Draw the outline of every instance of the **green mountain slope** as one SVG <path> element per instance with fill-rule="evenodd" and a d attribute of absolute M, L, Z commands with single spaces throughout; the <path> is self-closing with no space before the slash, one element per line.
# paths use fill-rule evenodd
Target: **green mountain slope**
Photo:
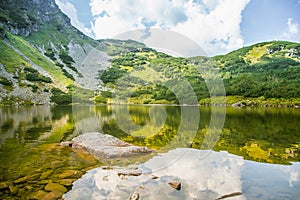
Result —
<path fill-rule="evenodd" d="M 129 101 L 132 103 L 167 103 L 194 104 L 190 97 L 195 96 L 200 104 L 221 103 L 224 95 L 222 92 L 218 92 L 218 88 L 213 88 L 209 90 L 206 85 L 209 73 L 211 69 L 217 69 L 219 74 L 223 81 L 225 86 L 227 98 L 227 105 L 241 101 L 241 105 L 246 105 L 269 104 L 286 106 L 299 105 L 300 89 L 300 44 L 296 43 L 280 41 L 274 41 L 257 44 L 240 49 L 232 52 L 226 55 L 216 56 L 212 58 L 201 57 L 189 58 L 175 58 L 155 51 L 150 49 L 141 49 L 137 52 L 132 52 L 120 55 L 112 61 L 112 67 L 102 72 L 100 78 L 105 83 L 114 90 L 117 98 L 132 96 Z M 188 82 L 191 88 L 183 83 L 184 81 Z"/>
<path fill-rule="evenodd" d="M 0 2 L 0 47 L 1 51 L 0 60 L 0 104 L 47 104 L 51 102 L 59 104 L 78 103 L 92 103 L 94 96 L 94 90 L 102 90 L 101 83 L 96 77 L 98 70 L 105 69 L 110 66 L 110 56 L 124 52 L 143 46 L 142 44 L 132 41 L 105 40 L 97 41 L 86 36 L 75 28 L 70 23 L 70 19 L 60 11 L 54 0 L 37 1 L 31 0 L 22 1 L 12 0 L 4 0 Z"/>
<path fill-rule="evenodd" d="M 129 99 L 129 103 L 207 104 L 220 102 L 225 94 L 220 86 L 214 83 L 218 82 L 217 77 L 221 77 L 225 86 L 227 97 L 227 104 L 239 102 L 246 105 L 266 104 L 299 105 L 300 91 L 300 43 L 276 41 L 257 44 L 234 51 L 226 55 L 216 56 L 212 58 L 203 57 L 187 58 L 175 58 L 147 47 L 143 44 L 130 40 L 126 41 L 116 40 L 94 40 L 84 35 L 70 24 L 70 19 L 60 11 L 54 0 L 46 0 L 42 1 L 30 0 L 21 1 L 13 0 L 1 0 L 0 8 L 0 104 L 43 104 L 54 103 L 58 104 L 81 103 L 103 103 L 120 101 Z M 218 74 L 211 74 L 211 72 L 218 72 Z M 210 87 L 206 84 L 210 82 Z"/>
<path fill-rule="evenodd" d="M 258 97 L 263 96 L 267 98 L 294 98 L 299 97 L 300 93 L 299 84 L 300 86 L 300 44 L 297 43 L 278 41 L 261 43 L 235 51 L 224 56 L 218 56 L 213 58 L 222 73 L 227 90 L 227 95 L 240 95 L 246 97 Z"/>

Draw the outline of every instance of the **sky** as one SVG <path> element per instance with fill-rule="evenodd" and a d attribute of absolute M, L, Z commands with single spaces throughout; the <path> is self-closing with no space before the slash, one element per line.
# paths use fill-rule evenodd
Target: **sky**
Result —
<path fill-rule="evenodd" d="M 300 42 L 300 0 L 55 0 L 59 7 L 71 20 L 71 24 L 87 35 L 95 39 L 99 39 L 114 38 L 118 35 L 130 31 L 145 30 L 144 38 L 151 34 L 151 29 L 160 29 L 177 33 L 184 36 L 198 45 L 210 56 L 224 54 L 236 49 L 256 43 L 264 41 L 281 40 Z"/>

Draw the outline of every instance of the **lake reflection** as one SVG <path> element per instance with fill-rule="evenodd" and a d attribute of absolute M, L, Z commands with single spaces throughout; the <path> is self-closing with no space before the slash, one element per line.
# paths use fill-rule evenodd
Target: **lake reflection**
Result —
<path fill-rule="evenodd" d="M 98 107 L 77 107 L 73 108 L 74 118 L 77 134 L 94 131 L 100 131 L 109 134 L 136 145 L 144 145 L 163 152 L 180 147 L 181 148 L 191 147 L 197 149 L 206 149 L 207 143 L 213 142 L 213 150 L 225 150 L 233 154 L 242 156 L 246 159 L 253 160 L 261 162 L 287 164 L 300 160 L 300 128 L 299 124 L 300 118 L 300 109 L 283 109 L 249 108 L 241 109 L 228 107 L 226 110 L 226 119 L 224 124 L 218 121 L 218 115 L 222 116 L 224 108 L 213 107 L 215 116 L 212 121 L 212 109 L 208 107 L 185 107 L 185 110 L 178 106 L 102 106 Z M 199 115 L 195 116 L 195 109 L 199 110 Z M 217 126 L 220 130 L 215 130 Z"/>
<path fill-rule="evenodd" d="M 251 190 L 259 191 L 249 177 L 259 178 L 264 174 L 272 173 L 273 178 L 280 177 L 289 178 L 288 183 L 291 189 L 297 185 L 299 171 L 292 170 L 294 166 L 298 166 L 300 159 L 300 109 L 235 108 L 213 107 L 214 116 L 212 121 L 212 109 L 208 107 L 150 106 L 69 106 L 62 107 L 36 106 L 34 107 L 0 107 L 0 199 L 9 198 L 16 199 L 31 195 L 38 191 L 44 191 L 45 185 L 49 182 L 62 183 L 60 176 L 67 170 L 76 170 L 83 173 L 88 169 L 103 165 L 118 165 L 137 164 L 147 162 L 146 158 L 124 161 L 115 160 L 107 162 L 103 160 L 99 161 L 89 155 L 64 147 L 59 146 L 59 142 L 70 140 L 74 137 L 85 132 L 97 131 L 112 135 L 135 145 L 145 145 L 154 149 L 161 153 L 166 153 L 177 148 L 207 149 L 212 144 L 215 151 L 226 151 L 238 157 L 242 161 L 247 160 L 256 161 L 243 166 L 243 176 L 239 179 L 243 181 L 242 191 Z M 282 184 L 271 183 L 273 179 L 265 179 L 260 182 L 267 185 L 272 189 Z M 285 173 L 277 171 L 272 172 L 272 167 L 276 168 L 284 165 L 292 165 L 284 167 Z M 226 108 L 226 117 L 225 122 L 218 119 L 223 113 Z M 18 183 L 18 179 L 30 176 L 28 180 Z M 263 173 L 250 173 L 254 168 Z M 14 186 L 18 190 L 11 191 L 8 186 Z M 79 176 L 66 179 L 76 180 Z M 70 183 L 64 187 L 71 189 Z M 46 171 L 49 176 L 42 176 Z M 259 168 L 259 166 L 271 166 L 269 167 Z M 217 129 L 221 124 L 223 129 Z M 238 171 L 239 167 L 233 170 Z"/>
<path fill-rule="evenodd" d="M 139 193 L 144 200 L 153 199 L 157 200 L 174 199 L 198 199 L 203 200 L 220 198 L 225 195 L 236 193 L 242 193 L 229 199 L 236 199 L 240 200 L 251 199 L 271 199 L 275 200 L 292 199 L 300 199 L 300 188 L 299 176 L 300 170 L 300 163 L 295 163 L 291 166 L 277 165 L 272 165 L 247 161 L 241 157 L 224 152 L 204 151 L 189 149 L 176 149 L 155 157 L 138 167 L 144 172 L 141 176 L 129 176 L 124 179 L 120 178 L 117 170 L 106 170 L 99 168 L 91 170 L 80 179 L 74 183 L 72 190 L 63 196 L 66 200 L 101 199 L 126 199 L 135 191 Z M 181 191 L 177 191 L 169 186 L 168 181 L 179 181 L 182 185 Z M 183 155 L 174 163 L 171 161 L 180 155 Z M 159 179 L 152 180 L 151 175 L 159 176 Z M 206 154 L 205 159 L 199 154 Z M 173 163 L 170 165 L 165 165 L 168 163 Z"/>

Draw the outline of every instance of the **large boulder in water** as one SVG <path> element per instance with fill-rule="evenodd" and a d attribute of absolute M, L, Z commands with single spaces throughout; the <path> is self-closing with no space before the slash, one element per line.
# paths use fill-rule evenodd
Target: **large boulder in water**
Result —
<path fill-rule="evenodd" d="M 101 133 L 95 132 L 91 132 L 93 133 L 86 133 L 73 138 L 71 142 L 72 148 L 82 148 L 86 150 L 95 156 L 101 158 L 112 158 L 125 157 L 137 155 L 150 153 L 154 151 L 153 150 L 146 147 L 135 146 L 131 144 L 125 142 L 113 136 Z"/>

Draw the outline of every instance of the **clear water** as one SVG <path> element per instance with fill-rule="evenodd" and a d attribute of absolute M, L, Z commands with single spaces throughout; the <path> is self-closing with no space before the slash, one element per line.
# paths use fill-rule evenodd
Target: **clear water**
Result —
<path fill-rule="evenodd" d="M 247 165 L 243 168 L 244 172 L 240 178 L 242 182 L 242 193 L 253 194 L 253 196 L 244 196 L 250 199 L 265 199 L 262 195 L 255 196 L 259 188 L 268 187 L 268 191 L 277 191 L 277 188 L 285 188 L 280 199 L 297 199 L 299 187 L 299 168 L 290 173 L 281 173 L 273 169 L 282 168 L 288 169 L 292 166 L 299 166 L 300 158 L 300 109 L 292 109 L 248 108 L 244 109 L 217 107 L 211 108 L 207 107 L 153 106 L 71 106 L 61 107 L 38 106 L 34 107 L 0 107 L 0 199 L 24 199 L 37 197 L 38 192 L 46 195 L 45 187 L 49 182 L 58 183 L 64 186 L 67 190 L 71 190 L 73 182 L 78 179 L 89 170 L 105 165 L 118 165 L 125 166 L 131 164 L 138 164 L 147 162 L 152 156 L 130 159 L 98 160 L 85 152 L 65 147 L 59 146 L 60 141 L 69 141 L 74 137 L 85 132 L 97 131 L 109 134 L 136 145 L 145 145 L 163 153 L 179 148 L 208 149 L 212 148 L 215 152 L 224 151 L 243 159 Z M 265 178 L 261 180 L 258 189 L 253 189 L 254 180 L 258 180 L 268 174 L 269 179 Z M 282 181 L 275 180 L 284 180 L 288 187 L 282 187 Z M 271 196 L 266 199 L 279 199 Z M 256 192 L 248 192 L 252 190 Z"/>

